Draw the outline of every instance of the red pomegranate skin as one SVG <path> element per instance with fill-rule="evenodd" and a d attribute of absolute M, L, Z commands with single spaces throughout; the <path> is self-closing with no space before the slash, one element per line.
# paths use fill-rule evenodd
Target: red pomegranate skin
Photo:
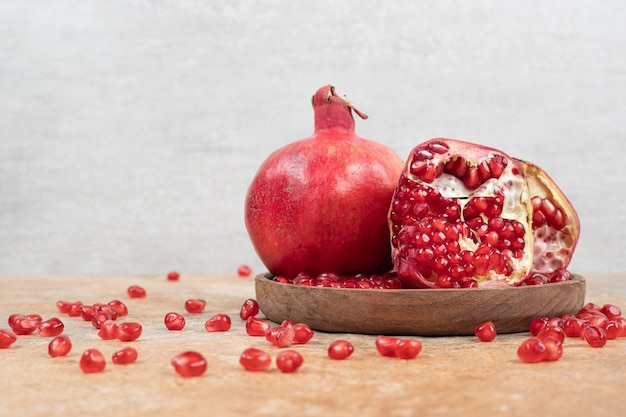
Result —
<path fill-rule="evenodd" d="M 245 221 L 253 246 L 270 273 L 292 277 L 302 272 L 314 275 L 324 272 L 342 274 L 381 273 L 392 268 L 390 238 L 386 219 L 394 189 L 403 167 L 403 161 L 393 150 L 377 142 L 362 138 L 355 134 L 352 109 L 363 118 L 367 117 L 352 107 L 350 103 L 336 95 L 333 86 L 324 86 L 312 97 L 315 116 L 315 133 L 310 137 L 293 142 L 273 152 L 262 164 L 248 189 L 245 206 Z"/>

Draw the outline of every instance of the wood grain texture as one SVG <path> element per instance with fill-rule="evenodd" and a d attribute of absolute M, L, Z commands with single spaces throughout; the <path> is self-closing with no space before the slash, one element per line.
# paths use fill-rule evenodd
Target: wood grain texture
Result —
<path fill-rule="evenodd" d="M 377 334 L 443 336 L 448 335 L 473 335 L 476 326 L 487 321 L 493 321 L 499 333 L 526 332 L 532 318 L 543 316 L 558 316 L 575 313 L 583 306 L 585 295 L 585 279 L 578 274 L 570 281 L 557 284 L 490 289 L 363 290 L 359 289 L 341 289 L 299 286 L 274 282 L 268 273 L 256 276 L 256 298 L 263 313 L 277 323 L 287 319 L 297 322 L 304 322 L 314 329 L 323 331 Z"/>

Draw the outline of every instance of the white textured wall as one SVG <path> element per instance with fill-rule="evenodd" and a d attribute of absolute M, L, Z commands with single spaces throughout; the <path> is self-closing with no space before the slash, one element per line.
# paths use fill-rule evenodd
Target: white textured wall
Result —
<path fill-rule="evenodd" d="M 296 1 L 188 0 L 150 1 L 21 1 L 0 0 L 0 273 L 163 273 L 174 268 L 191 273 L 233 272 L 241 262 L 262 270 L 249 242 L 243 222 L 243 203 L 247 186 L 263 158 L 282 144 L 310 135 L 313 124 L 310 96 L 320 87 L 330 82 L 371 118 L 357 123 L 358 133 L 389 145 L 404 158 L 415 144 L 438 135 L 486 143 L 543 166 L 561 186 L 580 213 L 583 230 L 572 271 L 626 271 L 625 240 L 626 209 L 624 163 L 626 131 L 626 1 L 608 1 Z"/>

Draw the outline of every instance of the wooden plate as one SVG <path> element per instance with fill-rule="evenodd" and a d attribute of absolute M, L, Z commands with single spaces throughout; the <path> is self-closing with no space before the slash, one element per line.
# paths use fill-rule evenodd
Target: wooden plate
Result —
<path fill-rule="evenodd" d="M 585 297 L 585 279 L 579 275 L 573 275 L 572 280 L 553 284 L 490 289 L 477 288 L 471 289 L 376 290 L 368 289 L 342 289 L 300 286 L 275 282 L 270 274 L 262 274 L 255 277 L 256 298 L 262 312 L 272 321 L 279 323 L 286 319 L 307 324 L 314 330 L 331 332 L 371 334 L 439 336 L 450 335 L 473 335 L 476 326 L 487 321 L 493 321 L 499 334 L 527 331 L 532 318 L 543 316 L 559 316 L 566 313 L 574 314 L 583 306 Z"/>

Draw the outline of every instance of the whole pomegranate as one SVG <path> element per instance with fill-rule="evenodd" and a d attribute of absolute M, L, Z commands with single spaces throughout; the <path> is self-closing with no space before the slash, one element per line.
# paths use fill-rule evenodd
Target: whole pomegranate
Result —
<path fill-rule="evenodd" d="M 325 272 L 340 274 L 374 273 L 387 272 L 391 267 L 391 251 L 387 215 L 394 190 L 404 162 L 388 147 L 356 135 L 352 110 L 363 119 L 368 118 L 336 94 L 333 86 L 328 85 L 319 89 L 312 98 L 315 124 L 314 135 L 294 142 L 275 151 L 263 162 L 249 187 L 245 202 L 245 223 L 253 245 L 261 260 L 272 274 L 292 277 L 302 272 L 313 275 Z"/>
<path fill-rule="evenodd" d="M 431 139 L 415 147 L 410 154 L 399 180 L 390 209 L 389 218 L 392 241 L 392 255 L 397 274 L 406 288 L 449 288 L 533 284 L 564 280 L 572 276 L 566 270 L 578 239 L 580 226 L 576 212 L 561 191 L 545 172 L 535 165 L 513 158 L 498 150 L 477 144 L 450 139 Z"/>

